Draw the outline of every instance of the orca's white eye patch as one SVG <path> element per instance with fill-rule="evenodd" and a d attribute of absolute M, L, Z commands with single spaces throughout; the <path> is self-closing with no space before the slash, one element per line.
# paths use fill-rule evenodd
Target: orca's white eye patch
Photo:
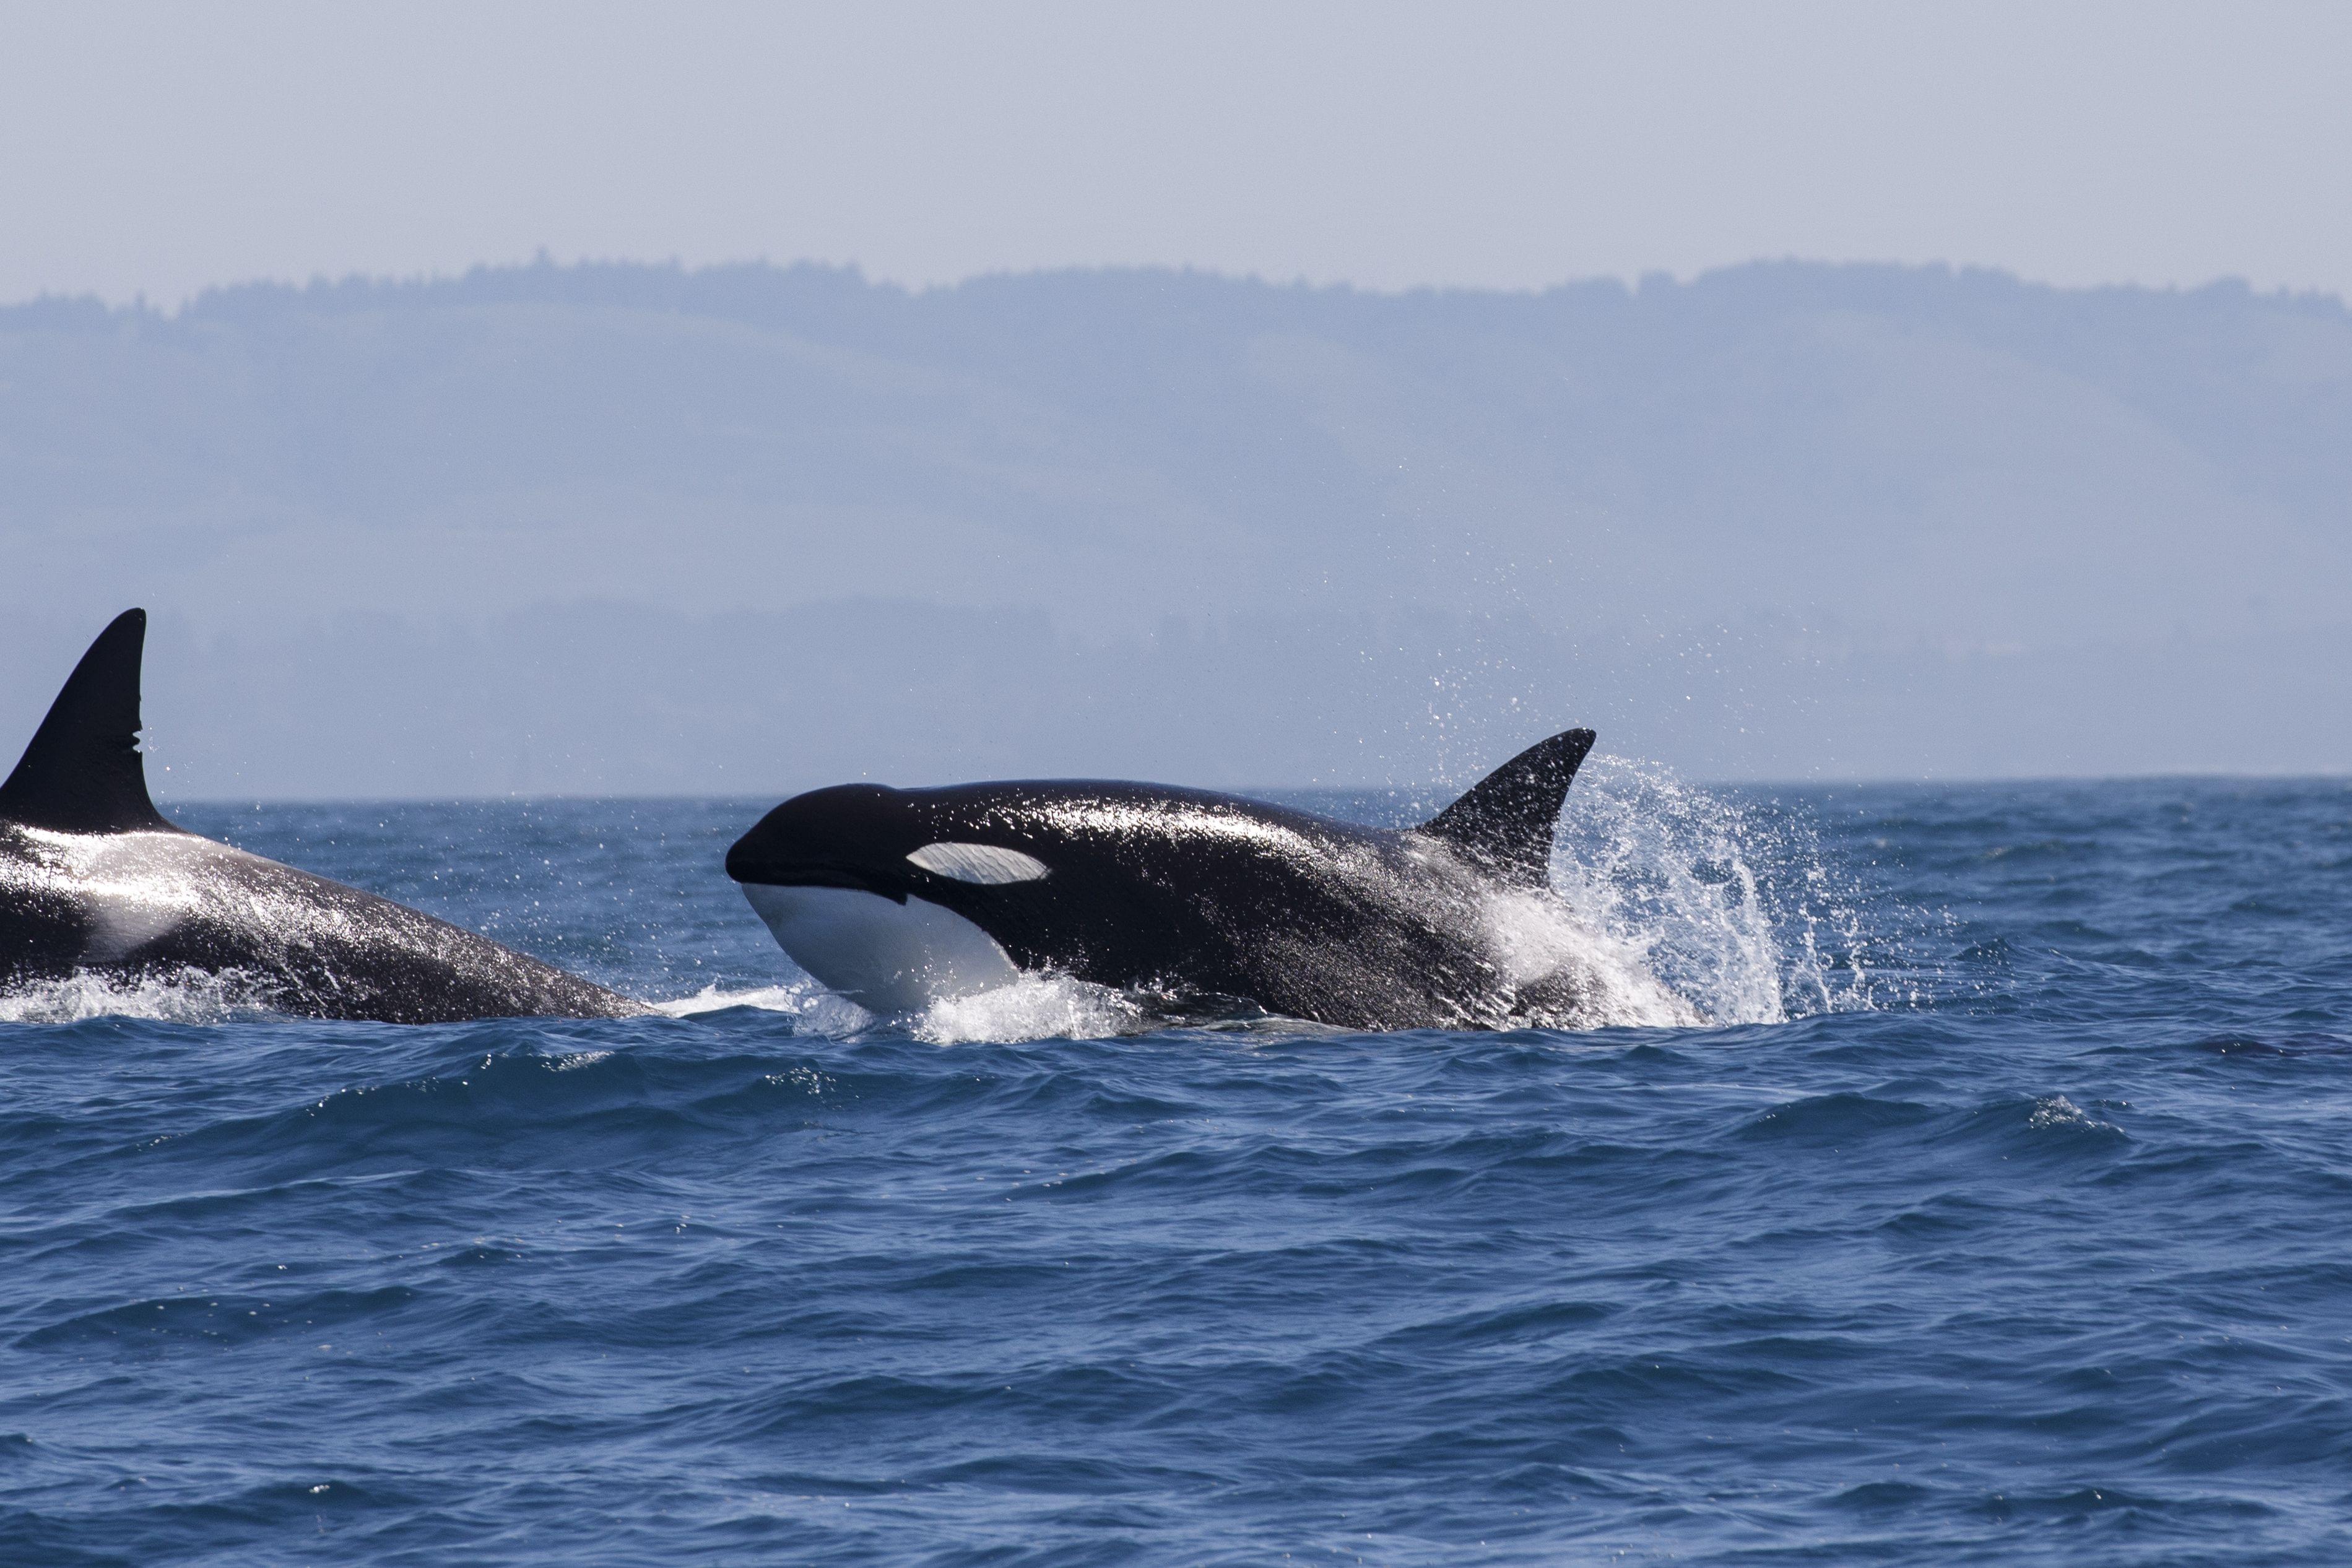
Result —
<path fill-rule="evenodd" d="M 905 856 L 914 865 L 944 877 L 978 885 L 1003 885 L 1043 879 L 1049 874 L 1049 868 L 1038 859 L 1016 850 L 978 843 L 945 841 L 928 844 Z"/>

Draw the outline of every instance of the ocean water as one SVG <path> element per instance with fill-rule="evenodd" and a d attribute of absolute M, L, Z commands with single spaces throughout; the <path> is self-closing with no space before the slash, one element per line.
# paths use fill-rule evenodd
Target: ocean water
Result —
<path fill-rule="evenodd" d="M 1675 1010 L 1590 1033 L 1353 1035 L 1260 1019 L 1159 1028 L 1129 999 L 1048 980 L 915 1019 L 877 1020 L 798 980 L 718 868 L 724 845 L 771 801 L 178 808 L 185 825 L 429 908 L 647 998 L 671 1017 L 405 1029 L 258 1017 L 205 985 L 52 986 L 0 1002 L 0 1563 L 2242 1563 L 2352 1562 L 2352 783 L 2198 781 L 1706 791 L 1622 763 L 1597 765 L 1571 793 L 1556 873 L 1601 953 L 1657 978 Z M 1291 799 L 1382 821 L 1412 803 L 1370 796 Z"/>

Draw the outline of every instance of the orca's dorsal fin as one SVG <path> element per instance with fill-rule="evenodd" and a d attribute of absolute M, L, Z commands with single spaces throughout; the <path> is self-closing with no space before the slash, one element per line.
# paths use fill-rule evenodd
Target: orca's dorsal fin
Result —
<path fill-rule="evenodd" d="M 1418 830 L 1444 840 L 1516 885 L 1541 886 L 1547 880 L 1555 822 L 1570 784 L 1596 739 L 1593 730 L 1578 728 L 1555 736 L 1514 757 Z"/>
<path fill-rule="evenodd" d="M 88 833 L 172 829 L 149 797 L 136 737 L 141 727 L 140 680 L 146 617 L 142 609 L 132 609 L 119 616 L 98 636 L 69 675 L 13 772 L 0 785 L 0 821 L 57 831 Z"/>

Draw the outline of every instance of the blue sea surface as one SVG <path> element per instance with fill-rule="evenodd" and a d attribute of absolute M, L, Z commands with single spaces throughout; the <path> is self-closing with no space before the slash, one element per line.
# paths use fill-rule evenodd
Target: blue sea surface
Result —
<path fill-rule="evenodd" d="M 950 1016 L 875 1021 L 798 978 L 718 868 L 725 846 L 769 800 L 177 808 L 185 826 L 423 906 L 649 998 L 677 1016 L 402 1029 L 255 1017 L 201 989 L 48 987 L 0 1007 L 0 1542 L 5 1564 L 1743 1563 L 2333 1563 L 2352 1561 L 2352 783 L 2187 781 L 1699 791 L 1619 767 L 1571 792 L 1558 870 L 1612 950 L 1659 974 L 1706 1022 L 1576 1032 L 1349 1034 L 1263 1019 L 1168 1029 L 1066 982 Z M 1409 803 L 1373 795 L 1306 802 L 1393 821 Z"/>

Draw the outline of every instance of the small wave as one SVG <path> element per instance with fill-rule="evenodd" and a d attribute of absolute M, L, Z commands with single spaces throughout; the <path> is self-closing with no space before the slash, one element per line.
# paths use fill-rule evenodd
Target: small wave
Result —
<path fill-rule="evenodd" d="M 81 970 L 61 978 L 27 982 L 0 992 L 0 1023 L 69 1023 L 107 1017 L 130 1018 L 183 1023 L 211 1024 L 273 1016 L 276 1010 L 268 1005 L 269 987 L 262 977 L 235 970 L 216 972 L 180 969 L 134 977 L 112 976 Z"/>
<path fill-rule="evenodd" d="M 712 984 L 688 997 L 650 1003 L 657 1012 L 677 1019 L 740 1008 L 797 1015 L 805 1012 L 814 1000 L 826 994 L 811 986 L 782 985 L 731 991 Z"/>
<path fill-rule="evenodd" d="M 2063 1094 L 2037 1099 L 2028 1121 L 2029 1128 L 2069 1127 L 2114 1131 L 2113 1125 L 2095 1118 Z"/>

